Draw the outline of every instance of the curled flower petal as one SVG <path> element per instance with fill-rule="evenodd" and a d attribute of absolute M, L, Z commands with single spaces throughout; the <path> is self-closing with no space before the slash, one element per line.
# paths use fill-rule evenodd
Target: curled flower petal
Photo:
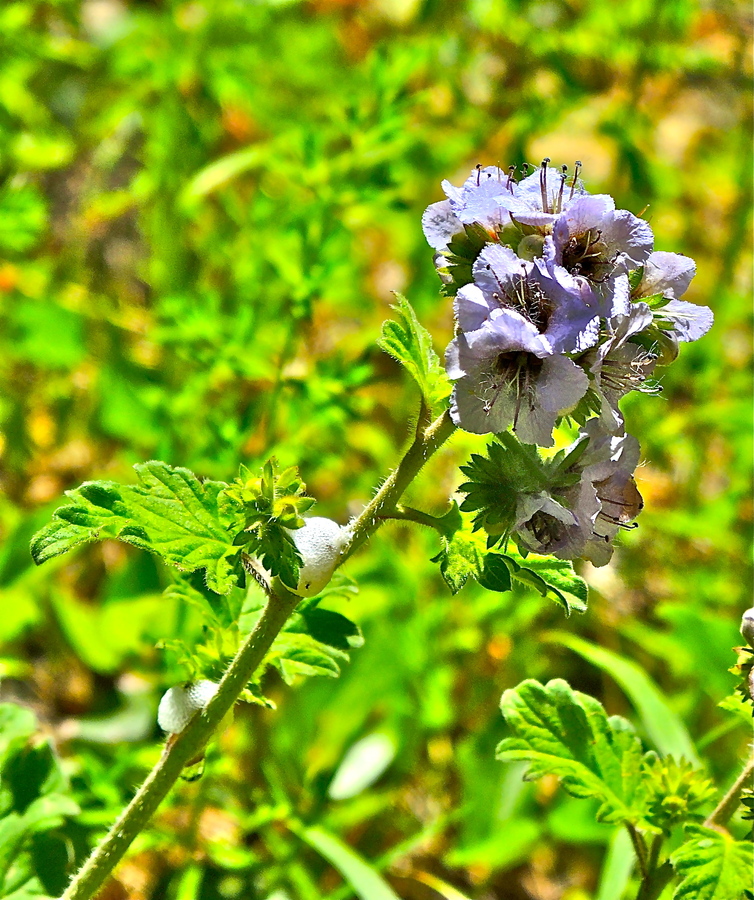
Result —
<path fill-rule="evenodd" d="M 681 254 L 662 251 L 654 251 L 645 262 L 641 280 L 634 296 L 641 298 L 661 294 L 665 297 L 672 299 L 679 299 L 686 291 L 696 273 L 696 265 L 694 260 Z"/>
<path fill-rule="evenodd" d="M 427 241 L 432 248 L 438 251 L 446 250 L 448 243 L 455 234 L 463 231 L 463 225 L 452 210 L 450 201 L 444 200 L 430 205 L 425 211 L 422 217 L 422 228 Z"/>
<path fill-rule="evenodd" d="M 671 300 L 657 311 L 656 318 L 662 328 L 666 330 L 666 323 L 670 323 L 673 335 L 682 342 L 691 342 L 700 338 L 709 331 L 713 324 L 714 318 L 711 308 L 679 300 Z"/>

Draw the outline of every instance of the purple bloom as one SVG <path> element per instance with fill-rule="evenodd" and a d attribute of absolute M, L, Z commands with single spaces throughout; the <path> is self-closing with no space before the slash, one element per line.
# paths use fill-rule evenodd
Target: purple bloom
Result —
<path fill-rule="evenodd" d="M 632 390 L 657 392 L 657 387 L 647 387 L 645 383 L 654 370 L 658 356 L 630 339 L 645 330 L 653 323 L 653 313 L 645 303 L 632 304 L 628 314 L 615 316 L 610 323 L 612 331 L 607 340 L 597 347 L 590 349 L 578 362 L 590 373 L 593 389 L 601 400 L 601 426 L 613 433 L 623 429 L 623 418 L 619 408 L 619 400 Z"/>
<path fill-rule="evenodd" d="M 650 298 L 660 295 L 667 301 L 654 310 L 654 315 L 658 325 L 662 330 L 670 332 L 678 341 L 689 342 L 697 340 L 709 331 L 713 323 L 713 312 L 707 307 L 694 304 L 678 299 L 685 293 L 696 272 L 696 266 L 693 260 L 680 254 L 661 251 L 656 251 L 649 256 L 645 262 L 640 283 L 633 293 L 633 298 Z"/>
<path fill-rule="evenodd" d="M 441 184 L 448 200 L 432 204 L 425 210 L 422 219 L 423 232 L 432 249 L 443 252 L 454 235 L 463 232 L 463 225 L 479 223 L 490 233 L 490 240 L 495 240 L 497 232 L 511 220 L 500 199 L 512 192 L 514 183 L 510 175 L 497 167 L 476 167 L 460 188 L 445 180 Z"/>
<path fill-rule="evenodd" d="M 580 283 L 557 266 L 551 273 L 540 261 L 523 262 L 508 248 L 490 244 L 483 249 L 474 266 L 475 282 L 459 289 L 455 306 L 460 332 L 447 348 L 446 361 L 449 376 L 457 381 L 451 403 L 451 417 L 463 429 L 477 433 L 504 432 L 511 424 L 522 441 L 551 447 L 553 430 L 557 418 L 575 406 L 589 387 L 585 373 L 562 353 L 583 350 L 594 344 L 599 335 L 599 320 L 588 304 Z"/>
<path fill-rule="evenodd" d="M 653 235 L 648 223 L 625 210 L 616 210 L 613 199 L 607 195 L 579 196 L 554 222 L 552 232 L 545 242 L 544 255 L 548 262 L 561 265 L 574 276 L 586 279 L 600 302 L 600 315 L 607 317 L 615 314 L 628 312 L 630 292 L 627 272 L 643 264 L 652 252 Z"/>
<path fill-rule="evenodd" d="M 608 563 L 613 553 L 612 540 L 620 527 L 627 528 L 644 506 L 633 476 L 639 459 L 639 444 L 630 434 L 612 435 L 601 431 L 598 420 L 592 419 L 569 452 L 574 451 L 587 440 L 586 447 L 568 471 L 580 477 L 575 485 L 554 490 L 552 494 L 523 495 L 517 502 L 517 524 L 514 529 L 518 540 L 523 547 L 537 553 L 552 554 L 562 559 L 586 558 L 599 567 Z"/>

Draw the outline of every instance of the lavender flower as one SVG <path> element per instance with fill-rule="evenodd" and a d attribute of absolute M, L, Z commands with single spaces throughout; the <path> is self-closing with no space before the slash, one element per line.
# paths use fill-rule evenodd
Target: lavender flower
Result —
<path fill-rule="evenodd" d="M 563 166 L 560 170 L 549 166 L 550 159 L 544 159 L 539 169 L 519 182 L 513 183 L 509 192 L 500 196 L 500 202 L 517 223 L 538 228 L 547 233 L 562 213 L 586 193 L 581 182 L 578 178 L 581 163 L 577 161 L 575 172 L 568 185 L 567 167 Z"/>
<path fill-rule="evenodd" d="M 546 268 L 541 261 L 523 262 L 508 248 L 490 244 L 482 251 L 473 268 L 475 283 L 460 288 L 455 305 L 460 332 L 447 348 L 446 365 L 450 377 L 457 381 L 451 401 L 451 416 L 458 426 L 475 433 L 503 432 L 511 425 L 523 441 L 551 447 L 552 433 L 557 418 L 577 404 L 588 388 L 588 377 L 563 353 L 584 350 L 596 342 L 599 332 L 599 320 L 590 304 L 591 294 L 561 267 Z"/>
<path fill-rule="evenodd" d="M 696 266 L 693 260 L 680 254 L 661 251 L 656 251 L 649 256 L 645 262 L 640 282 L 632 295 L 633 299 L 662 297 L 665 302 L 658 304 L 653 313 L 661 330 L 668 331 L 677 341 L 686 342 L 695 341 L 708 332 L 713 323 L 713 312 L 707 307 L 694 304 L 678 299 L 686 292 L 696 272 Z"/>
<path fill-rule="evenodd" d="M 639 443 L 630 435 L 610 435 L 600 429 L 598 421 L 593 419 L 566 454 L 576 459 L 568 471 L 579 476 L 577 484 L 552 492 L 520 496 L 517 503 L 517 523 L 514 529 L 518 542 L 526 549 L 564 559 L 585 558 L 597 566 L 608 564 L 613 552 L 612 541 L 620 527 L 627 528 L 644 506 L 633 477 L 639 458 Z"/>
<path fill-rule="evenodd" d="M 422 227 L 426 238 L 431 247 L 441 253 L 446 251 L 453 236 L 463 232 L 465 225 L 478 223 L 488 231 L 490 240 L 495 240 L 497 232 L 510 222 L 510 216 L 500 200 L 514 188 L 511 173 L 505 173 L 497 167 L 485 167 L 477 166 L 461 187 L 456 187 L 446 180 L 441 183 L 448 200 L 432 204 L 425 210 L 422 219 Z"/>
<path fill-rule="evenodd" d="M 647 385 L 647 380 L 654 370 L 658 360 L 657 354 L 646 349 L 643 345 L 633 342 L 632 338 L 649 328 L 653 321 L 653 314 L 647 304 L 640 302 L 632 305 L 627 314 L 615 316 L 610 322 L 611 331 L 607 339 L 598 346 L 590 349 L 579 359 L 579 363 L 590 375 L 593 389 L 600 401 L 602 427 L 612 433 L 622 430 L 624 422 L 619 406 L 619 400 L 633 389 L 655 394 L 659 387 Z"/>
<path fill-rule="evenodd" d="M 625 210 L 616 210 L 614 200 L 607 195 L 579 196 L 554 222 L 551 235 L 544 242 L 544 256 L 549 262 L 564 266 L 572 275 L 586 279 L 598 299 L 600 315 L 608 317 L 617 313 L 628 313 L 630 289 L 627 273 L 644 263 L 651 253 L 654 239 L 649 224 Z"/>

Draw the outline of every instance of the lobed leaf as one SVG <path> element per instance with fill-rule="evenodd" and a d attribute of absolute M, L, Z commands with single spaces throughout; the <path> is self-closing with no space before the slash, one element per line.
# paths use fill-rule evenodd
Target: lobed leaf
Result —
<path fill-rule="evenodd" d="M 388 320 L 383 324 L 381 336 L 377 345 L 405 367 L 417 383 L 428 406 L 433 408 L 448 398 L 451 392 L 451 385 L 441 361 L 433 348 L 431 335 L 419 322 L 413 309 L 404 296 L 397 294 L 397 303 L 392 307 L 397 312 L 399 321 Z"/>
<path fill-rule="evenodd" d="M 530 763 L 527 780 L 550 774 L 558 775 L 565 789 L 574 796 L 584 798 L 593 797 L 600 802 L 597 819 L 608 824 L 631 823 L 653 831 L 657 830 L 646 819 L 646 803 L 642 783 L 642 750 L 640 741 L 628 721 L 617 716 L 608 718 L 602 705 L 592 697 L 575 691 L 563 680 L 555 679 L 544 686 L 534 680 L 527 680 L 503 694 L 501 706 L 504 717 L 514 736 L 504 739 L 497 748 L 497 758 L 503 760 L 523 760 Z"/>
<path fill-rule="evenodd" d="M 669 858 L 681 880 L 673 894 L 673 900 L 742 900 L 746 890 L 752 888 L 752 872 L 754 864 L 754 845 L 747 841 L 737 841 L 722 832 L 692 825 L 685 829 L 687 839 Z"/>
<path fill-rule="evenodd" d="M 139 479 L 138 485 L 120 485 L 107 481 L 88 482 L 66 493 L 70 502 L 56 511 L 51 522 L 32 537 L 31 550 L 35 562 L 39 564 L 69 551 L 82 544 L 110 538 L 122 541 L 152 552 L 184 573 L 204 569 L 208 586 L 217 593 L 226 594 L 238 582 L 234 567 L 238 552 L 218 510 L 218 496 L 227 486 L 219 482 L 202 482 L 188 469 L 170 466 L 157 460 L 134 466 Z"/>

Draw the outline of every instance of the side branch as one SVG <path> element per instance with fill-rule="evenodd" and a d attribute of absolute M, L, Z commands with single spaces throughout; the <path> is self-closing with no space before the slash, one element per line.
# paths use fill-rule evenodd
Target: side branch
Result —
<path fill-rule="evenodd" d="M 704 822 L 705 827 L 712 828 L 725 826 L 737 809 L 741 794 L 746 787 L 754 787 L 754 751 L 753 751 L 738 777 L 717 806 Z"/>

